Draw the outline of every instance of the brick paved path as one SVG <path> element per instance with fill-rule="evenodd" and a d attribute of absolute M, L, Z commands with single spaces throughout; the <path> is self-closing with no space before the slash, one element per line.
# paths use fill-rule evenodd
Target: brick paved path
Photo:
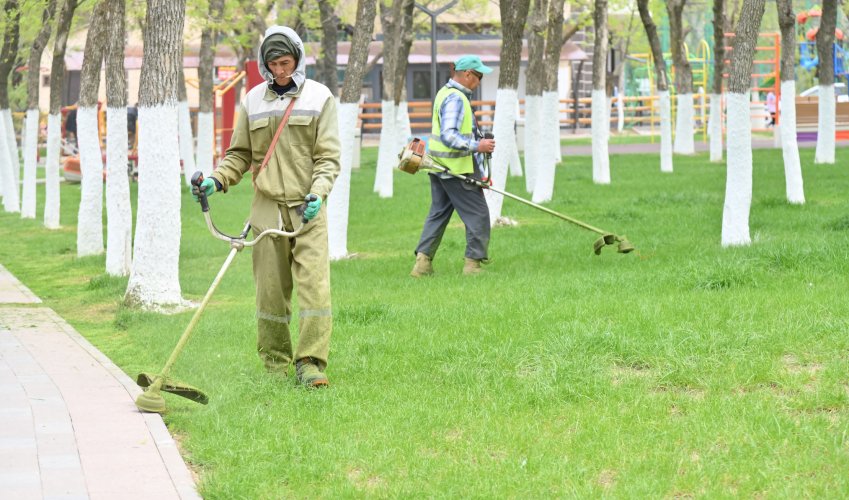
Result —
<path fill-rule="evenodd" d="M 134 382 L 51 309 L 40 305 L 40 301 L 0 264 L 0 499 L 74 498 L 85 499 L 199 499 L 191 474 L 159 415 L 140 413 L 133 402 L 141 391 Z"/>

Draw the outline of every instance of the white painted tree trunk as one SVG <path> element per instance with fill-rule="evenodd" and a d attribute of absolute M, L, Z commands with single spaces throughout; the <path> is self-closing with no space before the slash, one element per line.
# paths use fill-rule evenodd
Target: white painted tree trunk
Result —
<path fill-rule="evenodd" d="M 43 221 L 46 228 L 51 229 L 58 229 L 60 226 L 60 193 L 59 182 L 60 184 L 59 172 L 61 167 L 60 162 L 61 134 L 61 115 L 57 113 L 48 115 L 48 125 L 47 148 L 45 171 L 45 204 Z"/>
<path fill-rule="evenodd" d="M 412 135 L 408 104 L 406 101 L 401 101 L 396 108 L 397 132 L 397 136 L 398 144 L 396 153 L 406 146 L 411 139 Z"/>
<path fill-rule="evenodd" d="M 77 112 L 78 142 L 80 150 L 81 192 L 81 198 L 78 213 L 77 236 L 77 256 L 81 257 L 103 253 L 102 203 L 103 189 L 103 168 L 101 147 L 98 133 L 97 112 L 97 107 L 80 107 Z"/>
<path fill-rule="evenodd" d="M 191 187 L 191 177 L 197 169 L 195 161 L 194 143 L 189 106 L 187 101 L 181 101 L 178 103 L 179 125 L 179 146 L 186 186 Z"/>
<path fill-rule="evenodd" d="M 493 153 L 491 161 L 493 187 L 503 191 L 506 186 L 509 164 L 514 156 L 518 158 L 518 154 L 515 130 L 515 125 L 518 107 L 518 94 L 517 89 L 497 88 L 493 131 L 494 139 L 497 146 Z M 489 210 L 491 225 L 495 225 L 501 214 L 503 203 L 503 196 L 487 189 L 486 193 Z"/>
<path fill-rule="evenodd" d="M 797 139 L 797 125 L 795 104 L 796 88 L 795 80 L 781 81 L 780 116 L 780 132 L 782 145 L 786 183 L 786 193 L 789 204 L 804 204 L 805 200 L 801 167 Z"/>
<path fill-rule="evenodd" d="M 390 100 L 381 102 L 381 132 L 379 142 L 378 159 L 373 190 L 378 193 L 380 198 L 391 198 L 393 195 L 393 170 L 397 164 L 398 144 L 396 125 L 396 109 L 393 101 Z"/>
<path fill-rule="evenodd" d="M 559 147 L 559 124 L 556 129 L 554 125 L 558 120 L 557 93 L 553 92 L 544 92 L 542 99 L 541 120 L 542 125 L 540 147 L 541 153 L 537 156 L 539 164 L 536 170 L 536 177 L 533 192 L 532 201 L 536 203 L 543 203 L 551 200 L 553 195 L 556 162 L 555 155 Z"/>
<path fill-rule="evenodd" d="M 338 106 L 338 128 L 340 132 L 341 153 L 340 158 L 341 167 L 340 172 L 328 197 L 328 234 L 329 254 L 331 261 L 348 257 L 347 240 L 347 233 L 349 216 L 352 157 L 356 146 L 355 129 L 359 108 L 359 103 L 343 103 Z"/>
<path fill-rule="evenodd" d="M 126 107 L 109 107 L 107 111 L 107 157 L 106 168 L 107 172 L 106 185 L 107 231 L 106 260 L 106 272 L 113 276 L 125 276 L 129 274 L 132 261 L 132 218 L 128 171 L 127 116 Z"/>
<path fill-rule="evenodd" d="M 5 110 L 0 110 L 0 171 L 3 190 L 3 202 L 4 210 L 11 213 L 20 213 L 20 197 L 19 186 L 14 173 L 16 165 L 12 158 L 6 138 L 6 131 L 7 127 L 4 116 Z"/>
<path fill-rule="evenodd" d="M 37 166 L 37 155 L 39 127 L 39 109 L 29 109 L 26 113 L 25 124 L 24 145 L 24 176 L 21 212 L 22 218 L 33 219 L 36 217 L 36 188 Z"/>
<path fill-rule="evenodd" d="M 197 169 L 204 173 L 204 177 L 208 177 L 213 171 L 214 153 L 214 125 L 213 114 L 209 112 L 198 113 L 197 161 Z"/>
<path fill-rule="evenodd" d="M 708 127 L 709 131 L 710 145 L 710 162 L 721 162 L 723 158 L 722 115 L 722 106 L 721 95 L 715 94 L 711 94 L 710 99 L 710 114 Z"/>
<path fill-rule="evenodd" d="M 624 92 L 620 89 L 619 95 L 617 97 L 617 103 L 616 101 L 617 109 L 617 131 L 620 133 L 624 131 L 625 122 L 624 109 Z"/>
<path fill-rule="evenodd" d="M 678 154 L 695 154 L 694 139 L 694 115 L 693 94 L 677 95 L 677 105 L 676 131 L 674 143 L 674 152 Z"/>
<path fill-rule="evenodd" d="M 830 85 L 820 85 L 818 96 L 818 130 L 815 157 L 815 163 L 831 164 L 835 163 L 836 108 L 835 93 L 834 84 Z"/>
<path fill-rule="evenodd" d="M 551 156 L 555 165 L 562 161 L 562 155 L 560 141 L 560 121 L 559 96 L 557 92 L 547 91 L 543 93 L 543 110 L 545 131 L 549 136 Z"/>
<path fill-rule="evenodd" d="M 9 153 L 13 163 L 13 173 L 16 185 L 20 184 L 21 177 L 20 168 L 20 159 L 15 132 L 11 109 L 5 109 L 3 116 L 6 126 L 6 136 Z"/>
<path fill-rule="evenodd" d="M 509 173 L 511 177 L 519 177 L 523 176 L 523 170 L 520 157 L 519 142 L 516 131 L 517 124 L 521 118 L 519 105 L 517 96 L 517 101 L 515 105 L 515 115 L 513 118 L 513 133 L 508 140 L 512 141 L 510 148 L 514 152 L 509 157 Z M 523 131 L 524 129 L 524 122 L 522 122 Z M 512 89 L 504 89 L 508 91 L 512 91 Z M 499 148 L 503 146 L 499 145 L 496 147 Z M 497 105 L 496 107 L 496 114 L 497 112 Z M 500 144 L 497 141 L 496 144 Z"/>
<path fill-rule="evenodd" d="M 592 102 L 591 106 L 593 119 L 591 128 L 592 138 L 592 147 L 593 181 L 597 184 L 610 184 L 609 154 L 608 149 L 609 125 L 609 101 L 604 89 L 594 89 L 591 94 Z"/>
<path fill-rule="evenodd" d="M 179 257 L 181 230 L 180 221 L 181 187 L 179 166 L 178 111 L 176 102 L 154 106 L 139 108 L 139 170 L 137 218 L 133 252 L 134 259 L 125 299 L 146 309 L 158 310 L 164 307 L 180 306 L 182 302 L 179 278 Z"/>
<path fill-rule="evenodd" d="M 671 106 L 671 100 L 670 91 L 659 91 L 661 147 L 660 151 L 661 167 L 660 165 L 661 172 L 665 172 L 669 173 L 673 172 L 673 150 L 672 129 Z"/>
<path fill-rule="evenodd" d="M 542 122 L 542 96 L 536 95 L 531 96 L 526 96 L 525 103 L 525 124 L 524 145 L 525 167 L 525 185 L 527 193 L 533 193 L 536 183 L 536 179 L 541 160 L 542 136 L 541 126 Z"/>
<path fill-rule="evenodd" d="M 749 108 L 749 94 L 728 93 L 727 98 L 727 118 L 728 138 L 726 191 L 723 211 L 721 243 L 723 247 L 749 245 L 751 242 L 749 230 L 749 219 L 752 196 L 752 155 L 750 113 Z"/>

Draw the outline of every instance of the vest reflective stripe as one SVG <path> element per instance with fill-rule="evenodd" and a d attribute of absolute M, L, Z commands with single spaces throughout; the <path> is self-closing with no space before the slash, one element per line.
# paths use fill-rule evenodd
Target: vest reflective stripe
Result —
<path fill-rule="evenodd" d="M 474 172 L 474 165 L 471 151 L 454 149 L 441 142 L 441 125 L 439 111 L 446 98 L 452 93 L 456 93 L 462 98 L 464 111 L 460 131 L 462 135 L 471 136 L 473 129 L 473 114 L 469 100 L 460 90 L 445 86 L 437 94 L 434 104 L 431 135 L 428 142 L 428 154 L 436 160 L 441 165 L 458 174 L 466 174 Z"/>

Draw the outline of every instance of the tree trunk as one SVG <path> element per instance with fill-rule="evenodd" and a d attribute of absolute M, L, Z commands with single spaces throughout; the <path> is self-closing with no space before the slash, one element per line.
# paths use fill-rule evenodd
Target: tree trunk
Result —
<path fill-rule="evenodd" d="M 191 183 L 191 177 L 197 169 L 195 164 L 194 137 L 192 129 L 190 111 L 187 96 L 183 64 L 182 43 L 179 61 L 181 69 L 181 76 L 176 83 L 178 92 L 179 141 L 180 157 L 182 165 L 186 187 L 190 189 Z"/>
<path fill-rule="evenodd" d="M 687 0 L 670 0 L 666 4 L 669 18 L 671 51 L 675 73 L 675 84 L 677 96 L 676 130 L 673 149 L 675 153 L 684 154 L 695 154 L 694 137 L 693 75 L 685 45 L 685 36 L 683 24 L 683 10 Z"/>
<path fill-rule="evenodd" d="M 797 126 L 795 104 L 796 89 L 795 80 L 796 48 L 795 27 L 796 19 L 793 11 L 792 0 L 777 0 L 776 4 L 781 35 L 781 96 L 779 106 L 780 115 L 778 123 L 782 144 L 786 185 L 786 194 L 788 202 L 792 204 L 804 204 L 805 200 L 801 167 L 796 134 Z"/>
<path fill-rule="evenodd" d="M 649 43 L 654 63 L 656 78 L 656 85 L 658 93 L 660 112 L 661 144 L 661 171 L 672 173 L 673 169 L 671 123 L 671 102 L 668 84 L 669 84 L 667 69 L 656 26 L 652 19 L 647 0 L 638 0 L 637 4 Z"/>
<path fill-rule="evenodd" d="M 56 9 L 56 0 L 49 0 L 42 13 L 41 26 L 31 46 L 28 60 L 27 89 L 27 109 L 24 138 L 24 176 L 21 214 L 23 218 L 36 218 L 36 179 L 40 113 L 38 104 L 39 100 L 41 57 L 50 37 L 53 17 Z"/>
<path fill-rule="evenodd" d="M 708 128 L 710 139 L 710 161 L 720 163 L 723 159 L 723 135 L 722 110 L 723 76 L 725 69 L 725 40 L 724 31 L 726 22 L 725 15 L 725 0 L 714 0 L 713 9 L 714 45 L 714 72 L 710 97 L 710 115 Z"/>
<path fill-rule="evenodd" d="M 398 56 L 396 60 L 395 76 L 396 75 L 394 102 L 396 107 L 396 123 L 395 127 L 398 144 L 396 150 L 403 148 L 409 141 L 412 135 L 407 102 L 406 80 L 410 50 L 414 39 L 413 25 L 413 13 L 415 6 L 413 0 L 402 0 L 402 17 L 399 35 Z"/>
<path fill-rule="evenodd" d="M 334 11 L 336 1 L 326 0 L 317 0 L 319 11 L 322 30 L 320 63 L 317 67 L 319 76 L 318 80 L 326 85 L 334 96 L 338 94 L 337 53 L 338 25 L 338 19 Z"/>
<path fill-rule="evenodd" d="M 536 185 L 537 174 L 544 156 L 541 151 L 543 143 L 541 138 L 542 132 L 542 94 L 545 83 L 545 37 L 547 0 L 533 0 L 533 5 L 529 21 L 528 48 L 528 64 L 526 72 L 525 123 L 525 141 L 524 145 L 525 163 L 525 185 L 527 193 L 532 193 Z"/>
<path fill-rule="evenodd" d="M 383 92 L 381 98 L 381 130 L 379 142 L 378 159 L 374 185 L 374 191 L 378 193 L 381 198 L 391 198 L 393 194 L 393 170 L 397 160 L 397 146 L 399 142 L 397 138 L 395 94 L 396 90 L 396 72 L 398 67 L 399 53 L 401 45 L 402 7 L 408 0 L 392 2 L 390 6 L 381 0 L 381 24 L 384 34 L 384 63 L 382 73 Z"/>
<path fill-rule="evenodd" d="M 105 56 L 107 108 L 107 170 L 106 187 L 107 229 L 106 272 L 113 276 L 125 276 L 129 274 L 132 261 L 132 217 L 127 167 L 128 149 L 127 85 L 124 66 L 125 44 L 125 0 L 107 0 L 109 12 L 107 34 L 107 47 Z"/>
<path fill-rule="evenodd" d="M 530 0 L 501 0 L 500 7 L 502 26 L 502 45 L 500 54 L 499 77 L 494 119 L 493 133 L 497 146 L 492 156 L 492 175 L 493 187 L 504 191 L 509 166 L 514 157 L 518 160 L 518 152 L 515 128 L 519 108 L 518 89 L 522 48 L 522 37 L 528 14 Z M 501 216 L 504 196 L 486 189 L 491 224 L 496 225 L 505 221 Z M 521 165 L 518 166 L 521 174 Z"/>
<path fill-rule="evenodd" d="M 592 74 L 592 115 L 595 119 L 592 122 L 593 181 L 598 184 L 610 184 L 610 177 L 608 147 L 609 133 L 609 103 L 606 90 L 606 72 L 608 45 L 608 21 L 607 14 L 608 4 L 607 0 L 595 0 L 593 16 L 595 33 Z"/>
<path fill-rule="evenodd" d="M 81 189 L 81 198 L 78 213 L 77 238 L 77 257 L 97 255 L 103 252 L 102 204 L 103 190 L 103 163 L 98 124 L 98 96 L 101 71 L 105 49 L 108 7 L 106 1 L 101 1 L 95 5 L 88 30 L 80 79 L 80 96 L 77 114 L 78 132 L 78 142 L 80 151 Z"/>
<path fill-rule="evenodd" d="M 199 106 L 197 128 L 197 168 L 206 176 L 212 173 L 215 144 L 213 110 L 215 97 L 213 89 L 214 85 L 214 57 L 218 30 L 217 26 L 221 21 L 224 5 L 224 0 L 210 0 L 209 7 L 209 21 L 202 29 L 198 71 L 199 75 Z"/>
<path fill-rule="evenodd" d="M 532 200 L 536 203 L 542 203 L 552 200 L 554 185 L 556 164 L 560 162 L 560 134 L 558 81 L 563 31 L 563 10 L 564 0 L 550 0 L 548 9 L 543 71 L 545 80 L 541 103 L 541 112 L 540 121 L 541 127 L 539 165 L 534 186 Z"/>
<path fill-rule="evenodd" d="M 750 245 L 749 218 L 752 195 L 752 160 L 751 131 L 749 105 L 749 93 L 751 82 L 751 74 L 760 24 L 765 8 L 765 0 L 746 0 L 743 4 L 733 43 L 728 84 L 728 150 L 726 192 L 723 212 L 722 233 L 722 247 Z"/>
<path fill-rule="evenodd" d="M 359 100 L 368 57 L 368 49 L 374 27 L 374 21 L 376 14 L 376 0 L 358 0 L 355 26 L 341 94 L 341 102 L 338 113 L 341 148 L 341 166 L 340 173 L 328 197 L 328 231 L 329 257 L 334 260 L 348 257 L 347 240 L 347 233 L 349 214 L 352 161 L 354 149 L 360 147 L 356 142 L 356 124 L 359 111 Z"/>
<path fill-rule="evenodd" d="M 818 97 L 818 127 L 815 163 L 835 164 L 835 156 L 836 112 L 834 62 L 834 46 L 837 17 L 837 0 L 823 0 L 820 26 L 816 36 L 816 44 L 819 62 L 817 72 L 819 88 Z"/>
<path fill-rule="evenodd" d="M 139 170 L 137 223 L 134 245 L 134 261 L 125 298 L 126 303 L 150 309 L 182 305 L 179 279 L 180 221 L 180 209 L 181 195 L 178 134 L 177 82 L 181 79 L 182 36 L 186 0 L 149 0 L 144 33 L 144 57 L 141 74 L 139 98 Z"/>
<path fill-rule="evenodd" d="M 54 41 L 50 78 L 50 103 L 48 121 L 47 155 L 45 168 L 46 182 L 45 192 L 44 225 L 50 229 L 56 229 L 60 227 L 60 207 L 59 182 L 61 135 L 61 101 L 64 88 L 66 67 L 64 59 L 71 22 L 77 6 L 77 0 L 62 0 L 62 5 L 57 19 L 56 34 Z"/>
<path fill-rule="evenodd" d="M 19 188 L 20 166 L 14 130 L 11 119 L 11 112 L 9 108 L 8 87 L 9 75 L 13 67 L 18 50 L 20 27 L 21 10 L 17 0 L 7 0 L 4 5 L 4 11 L 7 17 L 5 25 L 2 51 L 0 51 L 0 180 L 3 191 L 4 209 L 9 212 L 20 213 L 20 192 Z"/>

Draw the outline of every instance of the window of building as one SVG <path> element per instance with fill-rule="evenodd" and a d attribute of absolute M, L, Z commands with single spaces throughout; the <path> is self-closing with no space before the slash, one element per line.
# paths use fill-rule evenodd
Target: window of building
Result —
<path fill-rule="evenodd" d="M 412 98 L 415 100 L 428 100 L 433 98 L 430 91 L 431 83 L 431 75 L 429 71 L 413 71 L 412 77 Z"/>

